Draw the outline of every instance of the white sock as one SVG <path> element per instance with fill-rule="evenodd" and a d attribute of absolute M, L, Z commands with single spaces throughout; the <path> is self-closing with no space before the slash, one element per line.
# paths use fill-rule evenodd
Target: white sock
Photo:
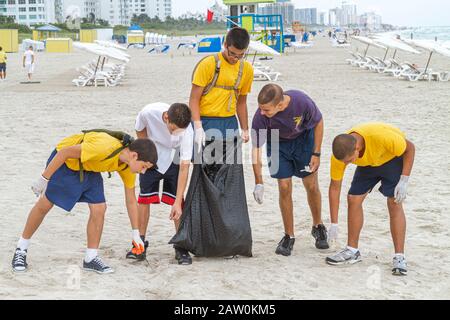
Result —
<path fill-rule="evenodd" d="M 92 261 L 92 260 L 98 256 L 98 249 L 91 249 L 87 248 L 86 250 L 85 259 L 84 259 L 86 263 L 88 263 Z"/>
<path fill-rule="evenodd" d="M 17 247 L 18 248 L 22 251 L 28 250 L 29 245 L 30 243 L 30 239 L 25 239 L 21 237 L 18 242 Z"/>
<path fill-rule="evenodd" d="M 354 254 L 358 252 L 360 250 L 358 248 L 354 248 L 349 246 L 347 246 L 348 251 L 349 250 Z"/>
<path fill-rule="evenodd" d="M 397 257 L 405 259 L 405 257 L 404 253 L 395 253 L 395 257 Z"/>

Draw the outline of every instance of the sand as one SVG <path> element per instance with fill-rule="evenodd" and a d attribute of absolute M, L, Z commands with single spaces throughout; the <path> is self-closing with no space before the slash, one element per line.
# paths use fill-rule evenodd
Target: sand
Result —
<path fill-rule="evenodd" d="M 57 208 L 50 213 L 32 240 L 28 258 L 30 269 L 26 274 L 14 274 L 10 267 L 13 252 L 29 211 L 36 200 L 29 186 L 39 176 L 51 151 L 60 139 L 81 130 L 100 127 L 122 129 L 132 133 L 136 114 L 146 104 L 160 101 L 168 103 L 188 101 L 192 68 L 201 56 L 174 51 L 167 55 L 147 55 L 146 50 L 130 49 L 131 58 L 125 80 L 121 86 L 113 88 L 76 88 L 70 82 L 77 74 L 75 69 L 94 57 L 79 50 L 70 55 L 38 53 L 35 78 L 40 84 L 18 84 L 26 79 L 20 64 L 21 54 L 9 54 L 8 80 L 0 83 L 0 156 L 2 184 L 0 195 L 0 299 L 316 299 L 450 299 L 450 221 L 445 214 L 449 200 L 449 97 L 450 83 L 423 82 L 412 83 L 354 68 L 344 63 L 348 55 L 345 49 L 332 48 L 325 38 L 320 38 L 313 48 L 290 53 L 267 63 L 284 74 L 279 83 L 285 89 L 302 89 L 313 98 L 324 115 L 325 127 L 322 162 L 319 176 L 323 200 L 323 220 L 329 225 L 328 196 L 330 144 L 334 136 L 361 122 L 370 121 L 383 121 L 399 126 L 416 145 L 417 155 L 405 205 L 408 222 L 406 252 L 410 269 L 408 277 L 392 277 L 390 271 L 393 252 L 386 201 L 378 191 L 371 194 L 365 203 L 365 225 L 361 236 L 360 247 L 364 261 L 351 267 L 336 268 L 325 264 L 325 257 L 346 243 L 346 212 L 345 193 L 349 186 L 354 168 L 348 169 L 344 182 L 340 214 L 340 237 L 337 248 L 319 252 L 315 249 L 310 232 L 312 223 L 305 192 L 300 181 L 295 179 L 294 197 L 296 242 L 292 257 L 287 258 L 274 255 L 275 248 L 283 233 L 276 181 L 265 176 L 266 192 L 264 205 L 257 205 L 252 196 L 254 184 L 251 164 L 245 164 L 247 195 L 254 242 L 253 249 L 254 257 L 228 260 L 220 258 L 194 258 L 192 266 L 178 266 L 175 262 L 173 248 L 167 244 L 174 232 L 173 224 L 169 220 L 169 207 L 162 205 L 151 207 L 149 263 L 133 263 L 124 258 L 130 244 L 131 230 L 125 207 L 122 187 L 118 176 L 105 180 L 108 209 L 100 251 L 102 257 L 116 270 L 115 274 L 103 276 L 80 271 L 86 242 L 87 205 L 80 204 L 69 214 Z M 255 82 L 248 102 L 251 117 L 257 108 L 256 97 L 264 82 Z M 450 70 L 450 59 L 434 55 L 431 68 L 438 70 Z M 424 65 L 428 57 L 400 54 L 401 59 Z M 384 56 L 380 49 L 370 49 L 371 54 Z"/>

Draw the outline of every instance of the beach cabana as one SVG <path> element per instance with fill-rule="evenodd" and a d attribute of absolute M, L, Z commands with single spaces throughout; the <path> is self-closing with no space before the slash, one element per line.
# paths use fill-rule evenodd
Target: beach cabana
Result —
<path fill-rule="evenodd" d="M 33 32 L 33 40 L 38 41 L 44 40 L 48 38 L 56 38 L 58 33 L 62 31 L 63 30 L 55 26 L 49 24 L 36 28 Z"/>
<path fill-rule="evenodd" d="M 13 53 L 18 52 L 19 43 L 18 38 L 18 30 L 16 29 L 0 29 L 0 46 L 5 50 L 3 51 Z"/>

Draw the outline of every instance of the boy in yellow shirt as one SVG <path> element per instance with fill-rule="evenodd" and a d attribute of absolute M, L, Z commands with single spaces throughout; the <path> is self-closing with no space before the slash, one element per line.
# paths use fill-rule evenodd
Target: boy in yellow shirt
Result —
<path fill-rule="evenodd" d="M 6 64 L 7 56 L 5 52 L 4 52 L 2 47 L 0 45 L 0 80 L 5 80 L 6 78 Z"/>
<path fill-rule="evenodd" d="M 335 137 L 333 144 L 333 155 L 331 161 L 331 181 L 329 190 L 330 215 L 332 224 L 329 231 L 329 240 L 337 240 L 337 228 L 340 197 L 342 182 L 346 166 L 351 163 L 356 164 L 357 168 L 348 195 L 348 243 L 345 249 L 332 256 L 326 258 L 326 262 L 331 265 L 353 264 L 361 261 L 361 256 L 358 247 L 359 238 L 363 223 L 363 202 L 368 194 L 381 180 L 381 186 L 379 190 L 387 199 L 387 204 L 390 217 L 391 231 L 395 249 L 392 272 L 395 275 L 407 275 L 407 265 L 404 253 L 404 248 L 406 229 L 406 220 L 402 204 L 406 197 L 408 181 L 413 165 L 415 153 L 414 144 L 405 138 L 405 134 L 397 128 L 383 123 L 369 123 L 356 126 L 346 133 Z"/>
<path fill-rule="evenodd" d="M 129 136 L 121 134 L 120 140 L 115 136 L 102 132 L 95 131 L 73 135 L 64 139 L 58 144 L 47 162 L 47 166 L 41 176 L 32 186 L 32 190 L 39 198 L 29 214 L 22 236 L 18 242 L 12 262 L 12 269 L 17 272 L 25 272 L 28 267 L 26 260 L 30 240 L 48 213 L 54 205 L 70 212 L 77 202 L 83 202 L 88 203 L 90 214 L 87 230 L 87 247 L 83 268 L 88 271 L 94 271 L 101 274 L 110 273 L 114 270 L 104 263 L 98 255 L 98 249 L 102 232 L 106 207 L 103 182 L 101 172 L 118 172 L 123 182 L 124 186 L 126 205 L 132 228 L 132 238 L 138 254 L 144 253 L 144 244 L 140 237 L 138 227 L 138 206 L 135 193 L 135 179 L 136 173 L 143 173 L 154 166 L 157 161 L 157 154 L 155 144 L 150 139 L 139 139 L 135 140 Z"/>

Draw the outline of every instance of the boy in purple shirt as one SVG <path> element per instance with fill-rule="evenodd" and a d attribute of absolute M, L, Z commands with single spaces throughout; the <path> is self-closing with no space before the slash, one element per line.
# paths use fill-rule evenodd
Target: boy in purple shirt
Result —
<path fill-rule="evenodd" d="M 320 165 L 320 153 L 323 136 L 323 121 L 321 113 L 313 101 L 303 92 L 295 90 L 283 92 L 282 88 L 274 84 L 267 84 L 260 92 L 258 98 L 259 108 L 254 116 L 252 125 L 253 165 L 255 180 L 254 199 L 262 205 L 264 190 L 262 172 L 261 149 L 267 141 L 267 154 L 269 165 L 270 176 L 278 180 L 279 192 L 279 203 L 284 225 L 285 235 L 280 241 L 275 253 L 285 256 L 290 256 L 295 241 L 292 194 L 292 176 L 302 178 L 306 192 L 313 219 L 312 235 L 316 240 L 315 244 L 317 249 L 328 249 L 327 231 L 321 220 L 321 196 L 318 180 L 318 169 Z"/>

